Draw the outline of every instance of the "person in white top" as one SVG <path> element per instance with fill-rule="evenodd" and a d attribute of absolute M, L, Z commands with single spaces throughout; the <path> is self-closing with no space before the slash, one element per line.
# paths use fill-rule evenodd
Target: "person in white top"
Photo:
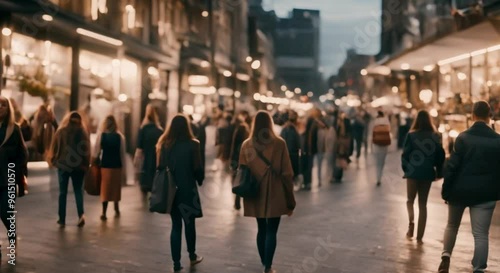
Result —
<path fill-rule="evenodd" d="M 386 157 L 388 152 L 388 149 L 391 143 L 391 135 L 390 122 L 389 120 L 382 111 L 378 111 L 377 117 L 374 122 L 373 129 L 373 152 L 376 163 L 377 179 L 377 186 L 381 186 L 381 180 L 383 175 L 383 171 L 385 164 Z"/>

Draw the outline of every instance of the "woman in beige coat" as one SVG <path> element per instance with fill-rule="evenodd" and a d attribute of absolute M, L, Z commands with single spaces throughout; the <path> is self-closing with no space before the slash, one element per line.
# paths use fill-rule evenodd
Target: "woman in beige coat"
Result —
<path fill-rule="evenodd" d="M 269 114 L 263 111 L 259 111 L 254 119 L 250 136 L 243 144 L 240 153 L 239 164 L 248 166 L 254 176 L 259 182 L 259 193 L 257 197 L 252 199 L 248 198 L 244 198 L 244 215 L 248 217 L 256 217 L 258 225 L 257 244 L 262 264 L 265 266 L 265 273 L 275 272 L 272 268 L 272 264 L 277 242 L 277 233 L 280 221 L 282 215 L 286 215 L 291 216 L 295 207 L 295 200 L 293 192 L 293 171 L 286 144 L 284 140 L 276 136 L 273 130 L 273 122 Z M 271 163 L 270 167 L 266 161 Z"/>

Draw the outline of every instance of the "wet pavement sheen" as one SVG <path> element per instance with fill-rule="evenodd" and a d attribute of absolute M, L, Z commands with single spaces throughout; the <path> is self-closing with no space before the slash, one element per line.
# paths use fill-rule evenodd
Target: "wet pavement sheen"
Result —
<path fill-rule="evenodd" d="M 442 245 L 442 239 L 447 217 L 447 209 L 440 197 L 441 182 L 434 183 L 428 205 L 428 224 L 423 246 L 418 246 L 415 241 L 408 241 L 405 236 L 408 223 L 406 209 L 406 189 L 399 166 L 399 152 L 393 152 L 389 155 L 382 186 L 376 187 L 374 164 L 370 156 L 351 165 L 342 184 L 329 184 L 327 178 L 323 179 L 323 187 L 317 188 L 318 178 L 313 179 L 315 186 L 311 192 L 298 192 L 296 196 L 298 205 L 294 216 L 282 218 L 274 265 L 277 272 L 290 273 L 420 273 L 437 272 Z M 0 234 L 3 242 L 1 272 L 42 273 L 63 272 L 79 273 L 96 272 L 100 273 L 163 272 L 172 272 L 169 241 L 170 223 L 169 216 L 149 213 L 136 185 L 123 188 L 120 218 L 113 218 L 114 213 L 110 205 L 107 222 L 100 222 L 101 205 L 98 197 L 85 196 L 85 204 L 87 224 L 83 229 L 77 228 L 76 208 L 72 191 L 68 196 L 67 223 L 66 229 L 60 229 L 56 226 L 58 186 L 53 176 L 46 175 L 39 179 L 51 180 L 46 184 L 30 188 L 30 195 L 18 200 L 17 209 L 19 240 L 16 266 L 7 265 L 6 234 Z M 219 172 L 207 172 L 207 180 L 200 190 L 205 217 L 197 221 L 197 252 L 206 259 L 194 269 L 190 269 L 184 241 L 183 246 L 183 258 L 184 272 L 216 273 L 262 272 L 255 241 L 256 231 L 256 221 L 234 211 L 229 177 Z M 470 265 L 473 248 L 469 214 L 465 213 L 452 260 L 452 272 L 471 272 Z M 496 211 L 490 233 L 490 247 L 489 272 L 500 272 L 500 213 Z"/>

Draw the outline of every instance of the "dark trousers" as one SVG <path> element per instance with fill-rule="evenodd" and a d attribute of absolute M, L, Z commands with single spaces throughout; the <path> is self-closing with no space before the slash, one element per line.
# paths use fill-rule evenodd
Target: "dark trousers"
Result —
<path fill-rule="evenodd" d="M 69 179 L 71 178 L 73 184 L 73 188 L 77 207 L 78 217 L 81 218 L 84 213 L 83 188 L 84 171 L 76 170 L 69 172 L 60 169 L 58 170 L 59 184 L 60 189 L 59 194 L 59 221 L 63 224 L 65 223 L 67 198 Z"/>
<path fill-rule="evenodd" d="M 15 201 L 16 191 L 12 192 L 14 199 L 14 207 L 11 208 L 12 204 L 9 204 L 9 194 L 8 187 L 0 189 L 0 216 L 4 225 L 7 230 L 8 239 L 9 239 L 8 245 L 10 245 L 11 240 L 16 240 L 17 226 L 17 219 L 11 223 L 10 219 L 15 219 L 15 213 L 12 211 L 15 211 Z M 12 229 L 10 228 L 12 223 Z"/>
<path fill-rule="evenodd" d="M 170 237 L 171 251 L 172 257 L 174 264 L 174 268 L 180 268 L 182 237 L 182 233 L 183 221 L 185 226 L 185 234 L 187 245 L 187 249 L 191 260 L 196 259 L 196 235 L 195 218 L 191 217 L 186 218 L 182 217 L 182 213 L 177 205 L 174 205 L 171 212 L 172 228 Z"/>
<path fill-rule="evenodd" d="M 281 218 L 257 218 L 258 227 L 257 240 L 257 245 L 262 264 L 268 269 L 272 268 L 273 260 L 277 244 L 277 233 L 279 226 Z"/>
<path fill-rule="evenodd" d="M 314 161 L 314 156 L 312 155 L 304 155 L 302 159 L 303 169 L 302 167 L 303 173 L 304 185 L 306 188 L 311 186 L 312 180 L 312 173 Z"/>
<path fill-rule="evenodd" d="M 420 240 L 423 238 L 425 232 L 427 216 L 427 202 L 432 182 L 433 181 L 419 181 L 412 179 L 407 179 L 407 207 L 409 218 L 410 224 L 414 223 L 414 201 L 418 193 L 419 215 L 418 220 L 418 224 L 417 239 Z"/>
<path fill-rule="evenodd" d="M 359 159 L 361 155 L 361 150 L 364 144 L 363 139 L 363 135 L 359 135 L 354 137 L 354 141 L 356 146 L 356 158 Z M 366 150 L 366 147 L 365 148 Z"/>

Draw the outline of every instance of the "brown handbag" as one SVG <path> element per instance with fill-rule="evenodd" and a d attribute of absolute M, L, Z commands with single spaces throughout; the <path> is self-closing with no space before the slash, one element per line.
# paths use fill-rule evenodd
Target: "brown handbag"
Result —
<path fill-rule="evenodd" d="M 98 196 L 100 195 L 101 185 L 101 169 L 98 165 L 92 164 L 94 165 L 91 165 L 85 176 L 84 186 L 85 190 L 89 195 Z"/>

